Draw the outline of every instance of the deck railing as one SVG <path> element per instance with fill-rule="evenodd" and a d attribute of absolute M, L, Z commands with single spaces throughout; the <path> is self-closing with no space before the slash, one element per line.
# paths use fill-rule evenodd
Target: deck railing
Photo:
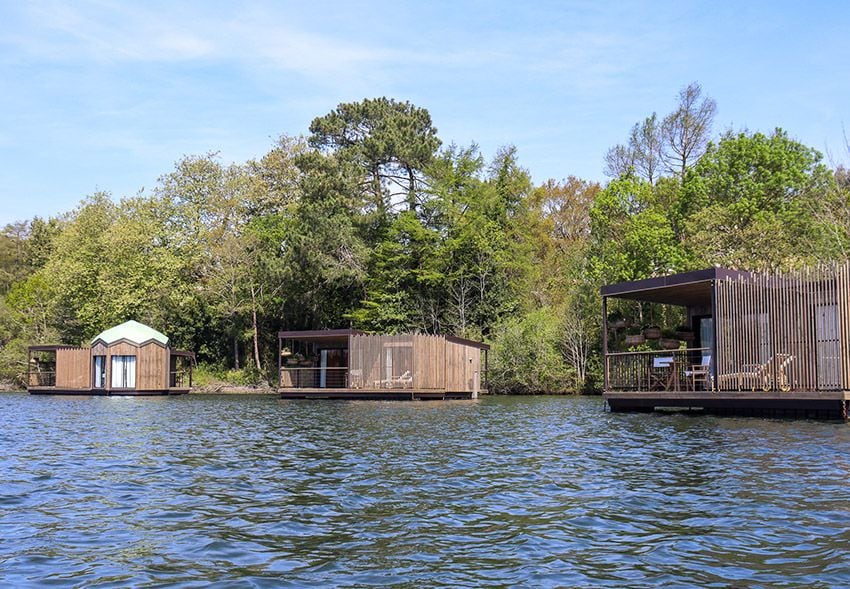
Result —
<path fill-rule="evenodd" d="M 693 379 L 694 368 L 701 365 L 704 356 L 710 353 L 709 348 L 688 348 L 673 350 L 646 351 L 609 353 L 605 356 L 609 390 L 649 391 L 654 390 L 686 390 L 707 388 L 708 378 Z"/>
<path fill-rule="evenodd" d="M 51 371 L 47 372 L 44 371 L 40 372 L 31 372 L 28 376 L 28 387 L 54 387 L 56 383 L 56 371 Z"/>
<path fill-rule="evenodd" d="M 191 379 L 189 370 L 180 370 L 176 371 L 171 371 L 169 377 L 169 388 L 189 388 L 191 385 Z"/>
<path fill-rule="evenodd" d="M 297 389 L 308 388 L 345 388 L 350 387 L 347 367 L 282 367 L 280 374 L 280 387 Z"/>

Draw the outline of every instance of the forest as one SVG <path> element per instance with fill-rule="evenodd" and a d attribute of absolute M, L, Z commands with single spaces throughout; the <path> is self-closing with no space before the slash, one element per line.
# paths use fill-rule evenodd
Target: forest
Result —
<path fill-rule="evenodd" d="M 104 192 L 85 196 L 73 211 L 8 224 L 0 233 L 0 379 L 9 387 L 26 373 L 26 346 L 39 343 L 84 344 L 103 329 L 132 318 L 168 334 L 176 346 L 196 351 L 201 372 L 238 384 L 276 382 L 277 330 L 351 327 L 370 332 L 452 334 L 491 343 L 490 388 L 499 393 L 569 393 L 598 391 L 601 379 L 599 287 L 603 284 L 719 265 L 750 270 L 795 268 L 808 263 L 850 258 L 850 171 L 783 130 L 715 129 L 716 103 L 694 82 L 674 96 L 667 114 L 652 113 L 624 132 L 624 141 L 599 157 L 608 179 L 604 184 L 569 175 L 535 184 L 513 145 L 485 155 L 474 145 L 444 144 L 426 108 L 384 97 L 345 104 L 313 120 L 305 135 L 282 135 L 261 159 L 226 165 L 215 151 L 182 157 L 148 192 L 117 198 Z M 648 321 L 648 309 L 626 307 L 612 310 Z"/>

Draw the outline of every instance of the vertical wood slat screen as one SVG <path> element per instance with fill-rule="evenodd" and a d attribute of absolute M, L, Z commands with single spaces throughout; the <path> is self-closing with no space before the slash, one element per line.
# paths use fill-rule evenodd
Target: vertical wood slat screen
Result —
<path fill-rule="evenodd" d="M 718 281 L 716 285 L 716 308 L 717 356 L 715 360 L 720 390 L 736 390 L 739 382 L 732 376 L 747 371 L 747 366 L 768 364 L 772 388 L 778 388 L 777 376 L 782 359 L 788 354 L 794 358 L 783 369 L 794 390 L 847 390 L 850 383 L 850 261 L 839 265 L 822 266 L 781 274 L 761 274 Z"/>
<path fill-rule="evenodd" d="M 482 386 L 481 353 L 478 348 L 448 341 L 443 336 L 422 334 L 386 336 L 367 334 L 353 334 L 350 339 L 349 364 L 352 372 L 359 371 L 357 378 L 364 388 L 381 388 L 381 382 L 391 378 L 397 378 L 409 371 L 413 377 L 411 388 L 428 390 L 471 391 Z"/>

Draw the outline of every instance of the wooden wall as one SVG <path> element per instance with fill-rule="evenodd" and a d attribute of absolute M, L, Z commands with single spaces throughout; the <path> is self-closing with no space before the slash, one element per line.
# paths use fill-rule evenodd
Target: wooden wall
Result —
<path fill-rule="evenodd" d="M 737 389 L 734 379 L 722 377 L 740 372 L 744 365 L 770 363 L 771 373 L 776 374 L 777 354 L 788 354 L 794 357 L 786 369 L 793 390 L 847 390 L 850 385 L 850 262 L 835 266 L 825 266 L 784 274 L 762 275 L 719 281 L 716 286 L 717 314 L 716 318 L 717 348 L 716 367 L 720 389 L 731 390 Z M 775 379 L 771 384 L 772 388 L 778 387 Z"/>
<path fill-rule="evenodd" d="M 419 389 L 445 390 L 445 357 L 446 341 L 444 337 L 433 335 L 414 335 L 414 386 Z"/>
<path fill-rule="evenodd" d="M 349 358 L 350 371 L 360 370 L 363 386 L 367 388 L 381 387 L 381 381 L 401 376 L 407 372 L 414 373 L 413 335 L 405 335 L 385 336 L 379 335 L 351 335 Z"/>
<path fill-rule="evenodd" d="M 150 343 L 138 349 L 137 358 L 137 376 L 136 389 L 142 391 L 164 390 L 168 388 L 168 375 L 170 368 L 170 354 L 168 349 L 154 343 Z"/>
<path fill-rule="evenodd" d="M 350 340 L 349 365 L 351 371 L 361 371 L 363 387 L 373 388 L 389 378 L 401 376 L 409 370 L 414 378 L 410 388 L 430 390 L 443 390 L 455 392 L 469 392 L 481 389 L 483 377 L 481 373 L 481 354 L 478 348 L 448 341 L 443 336 L 427 335 L 399 335 L 393 336 L 371 335 L 352 335 Z"/>
<path fill-rule="evenodd" d="M 88 348 L 58 348 L 56 354 L 56 387 L 63 389 L 90 389 L 92 374 L 90 351 Z"/>
<path fill-rule="evenodd" d="M 481 388 L 481 364 L 480 360 L 481 354 L 478 348 L 454 342 L 446 341 L 446 373 L 447 377 L 446 390 L 460 392 L 471 392 Z"/>

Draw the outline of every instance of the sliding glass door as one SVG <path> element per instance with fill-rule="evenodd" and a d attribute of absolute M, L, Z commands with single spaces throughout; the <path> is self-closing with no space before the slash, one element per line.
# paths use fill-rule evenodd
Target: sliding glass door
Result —
<path fill-rule="evenodd" d="M 112 356 L 111 363 L 111 385 L 112 389 L 133 389 L 136 385 L 136 357 L 131 355 L 124 356 Z"/>

